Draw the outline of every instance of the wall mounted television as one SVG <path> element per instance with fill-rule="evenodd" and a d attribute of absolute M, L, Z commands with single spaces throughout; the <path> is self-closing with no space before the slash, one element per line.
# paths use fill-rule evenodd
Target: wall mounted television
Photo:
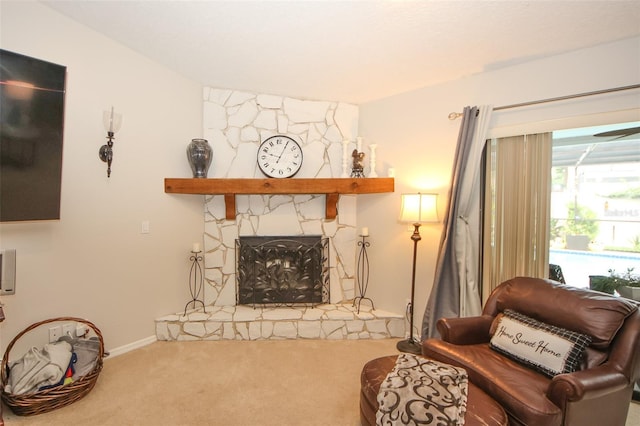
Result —
<path fill-rule="evenodd" d="M 66 67 L 5 50 L 0 49 L 0 222 L 6 222 L 60 219 L 61 185 Z"/>

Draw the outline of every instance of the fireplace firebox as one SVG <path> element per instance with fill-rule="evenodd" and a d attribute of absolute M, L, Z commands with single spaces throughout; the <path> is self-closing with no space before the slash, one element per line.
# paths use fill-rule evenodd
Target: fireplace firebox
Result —
<path fill-rule="evenodd" d="M 329 302 L 329 240 L 320 236 L 275 237 L 271 236 L 248 236 L 237 238 L 236 243 L 237 275 L 237 304 L 255 306 L 314 306 Z"/>

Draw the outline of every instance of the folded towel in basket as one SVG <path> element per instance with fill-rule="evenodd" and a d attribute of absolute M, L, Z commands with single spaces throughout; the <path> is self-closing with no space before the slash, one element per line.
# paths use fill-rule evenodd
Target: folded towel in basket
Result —
<path fill-rule="evenodd" d="M 41 387 L 55 384 L 59 382 L 63 376 L 68 366 L 72 355 L 71 346 L 68 342 L 61 341 L 54 343 L 45 345 L 42 351 L 34 347 L 28 350 L 24 356 L 10 365 L 9 382 L 5 388 L 5 392 L 17 395 L 36 392 Z"/>

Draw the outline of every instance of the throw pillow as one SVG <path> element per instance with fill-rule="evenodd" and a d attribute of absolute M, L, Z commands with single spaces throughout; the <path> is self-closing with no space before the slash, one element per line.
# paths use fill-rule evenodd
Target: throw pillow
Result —
<path fill-rule="evenodd" d="M 502 316 L 496 318 L 495 332 L 492 337 L 490 343 L 491 348 L 517 361 L 525 364 L 550 377 L 563 373 L 569 373 L 577 370 L 586 348 L 592 340 L 590 336 L 564 329 L 541 322 L 512 310 L 506 309 Z"/>

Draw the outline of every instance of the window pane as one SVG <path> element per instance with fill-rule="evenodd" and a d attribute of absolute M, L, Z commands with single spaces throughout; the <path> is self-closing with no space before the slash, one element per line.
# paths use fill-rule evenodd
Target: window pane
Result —
<path fill-rule="evenodd" d="M 560 266 L 567 284 L 578 287 L 589 288 L 589 275 L 609 275 L 608 271 L 625 272 L 630 268 L 634 268 L 634 273 L 640 274 L 640 121 L 603 126 L 559 131 L 553 133 L 553 153 L 549 263 Z"/>

